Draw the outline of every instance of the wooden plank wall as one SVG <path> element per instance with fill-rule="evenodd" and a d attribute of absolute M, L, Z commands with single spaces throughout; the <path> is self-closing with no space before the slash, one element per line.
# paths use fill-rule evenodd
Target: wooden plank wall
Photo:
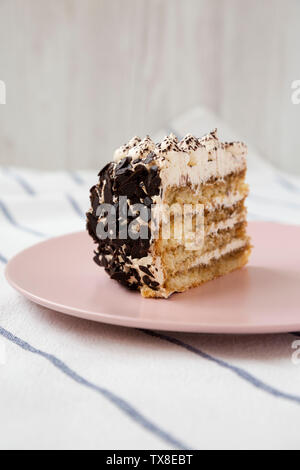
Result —
<path fill-rule="evenodd" d="M 136 134 L 154 133 L 173 117 L 195 105 L 203 104 L 210 107 L 224 118 L 259 149 L 266 158 L 286 170 L 300 173 L 300 146 L 299 139 L 300 107 L 291 103 L 291 82 L 300 78 L 300 0 L 50 0 L 0 0 L 0 79 L 5 81 L 7 89 L 7 105 L 0 105 L 0 163 L 43 168 L 97 168 L 110 159 L 114 148 Z"/>

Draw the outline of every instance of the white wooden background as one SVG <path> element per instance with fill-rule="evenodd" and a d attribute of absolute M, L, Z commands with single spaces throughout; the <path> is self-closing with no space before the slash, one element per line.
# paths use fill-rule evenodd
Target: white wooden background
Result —
<path fill-rule="evenodd" d="M 0 163 L 45 168 L 97 168 L 110 159 L 114 148 L 134 135 L 153 134 L 173 117 L 196 105 L 203 104 L 210 107 L 224 118 L 261 151 L 264 156 L 279 166 L 293 172 L 300 172 L 300 105 L 293 105 L 291 99 L 291 83 L 300 78 L 300 0 L 0 0 L 0 79 L 7 83 L 7 105 L 0 105 Z"/>

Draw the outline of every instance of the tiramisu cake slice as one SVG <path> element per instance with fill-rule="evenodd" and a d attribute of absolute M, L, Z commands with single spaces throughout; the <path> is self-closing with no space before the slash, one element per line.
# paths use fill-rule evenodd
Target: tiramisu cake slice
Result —
<path fill-rule="evenodd" d="M 91 189 L 92 208 L 88 214 L 88 231 L 96 243 L 95 262 L 106 269 L 110 277 L 131 289 L 139 290 L 144 297 L 159 297 L 168 298 L 172 293 L 182 292 L 242 267 L 247 263 L 251 250 L 247 229 L 245 201 L 248 193 L 248 187 L 245 182 L 247 146 L 240 142 L 222 143 L 218 140 L 216 130 L 200 139 L 188 134 L 181 142 L 172 134 L 156 145 L 148 136 L 142 140 L 136 137 L 115 152 L 114 161 L 105 166 L 100 173 L 98 184 Z"/>

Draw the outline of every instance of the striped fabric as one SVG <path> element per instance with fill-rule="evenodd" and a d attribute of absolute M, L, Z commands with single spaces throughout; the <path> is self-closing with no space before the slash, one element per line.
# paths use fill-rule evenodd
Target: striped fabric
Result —
<path fill-rule="evenodd" d="M 75 449 L 204 449 L 299 448 L 298 418 L 300 414 L 300 367 L 292 363 L 293 345 L 300 344 L 300 333 L 263 336 L 236 336 L 181 334 L 167 334 L 153 331 L 133 330 L 75 319 L 39 307 L 24 299 L 8 286 L 4 278 L 4 269 L 8 259 L 20 250 L 47 238 L 84 229 L 84 213 L 89 208 L 88 189 L 95 181 L 95 172 L 85 171 L 48 173 L 16 168 L 0 168 L 0 352 L 5 350 L 5 357 L 0 357 L 0 448 Z M 300 224 L 300 179 L 283 174 L 262 161 L 254 150 L 250 148 L 249 167 L 249 180 L 252 190 L 248 205 L 250 219 Z M 172 131 L 180 136 L 188 132 L 200 134 L 217 126 L 223 131 L 221 137 L 232 140 L 235 135 L 206 110 L 196 109 L 175 120 L 159 135 Z"/>

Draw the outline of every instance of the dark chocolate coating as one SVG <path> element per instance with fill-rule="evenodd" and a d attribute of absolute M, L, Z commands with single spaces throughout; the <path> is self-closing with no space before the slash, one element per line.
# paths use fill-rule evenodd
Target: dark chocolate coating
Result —
<path fill-rule="evenodd" d="M 151 206 L 153 202 L 152 198 L 160 194 L 161 181 L 159 169 L 155 163 L 156 155 L 151 152 L 143 159 L 134 159 L 127 157 L 116 163 L 112 162 L 105 166 L 99 173 L 99 183 L 91 188 L 90 198 L 91 202 L 91 210 L 87 215 L 87 230 L 97 245 L 94 260 L 98 265 L 104 267 L 106 272 L 114 279 L 129 288 L 136 290 L 145 285 L 154 290 L 158 290 L 159 285 L 155 280 L 151 271 L 151 266 L 140 266 L 140 272 L 132 266 L 129 256 L 133 259 L 140 259 L 148 256 L 151 236 Z M 128 226 L 136 218 L 129 215 L 125 220 L 119 206 L 119 196 L 127 196 L 127 209 L 137 203 L 145 205 L 148 209 L 148 239 L 139 238 L 134 240 L 129 237 L 125 239 L 120 238 L 118 222 L 115 239 L 99 239 L 97 235 L 98 216 L 96 214 L 100 203 L 112 204 L 115 208 L 118 221 Z M 101 220 L 105 227 L 106 220 L 104 216 Z"/>

